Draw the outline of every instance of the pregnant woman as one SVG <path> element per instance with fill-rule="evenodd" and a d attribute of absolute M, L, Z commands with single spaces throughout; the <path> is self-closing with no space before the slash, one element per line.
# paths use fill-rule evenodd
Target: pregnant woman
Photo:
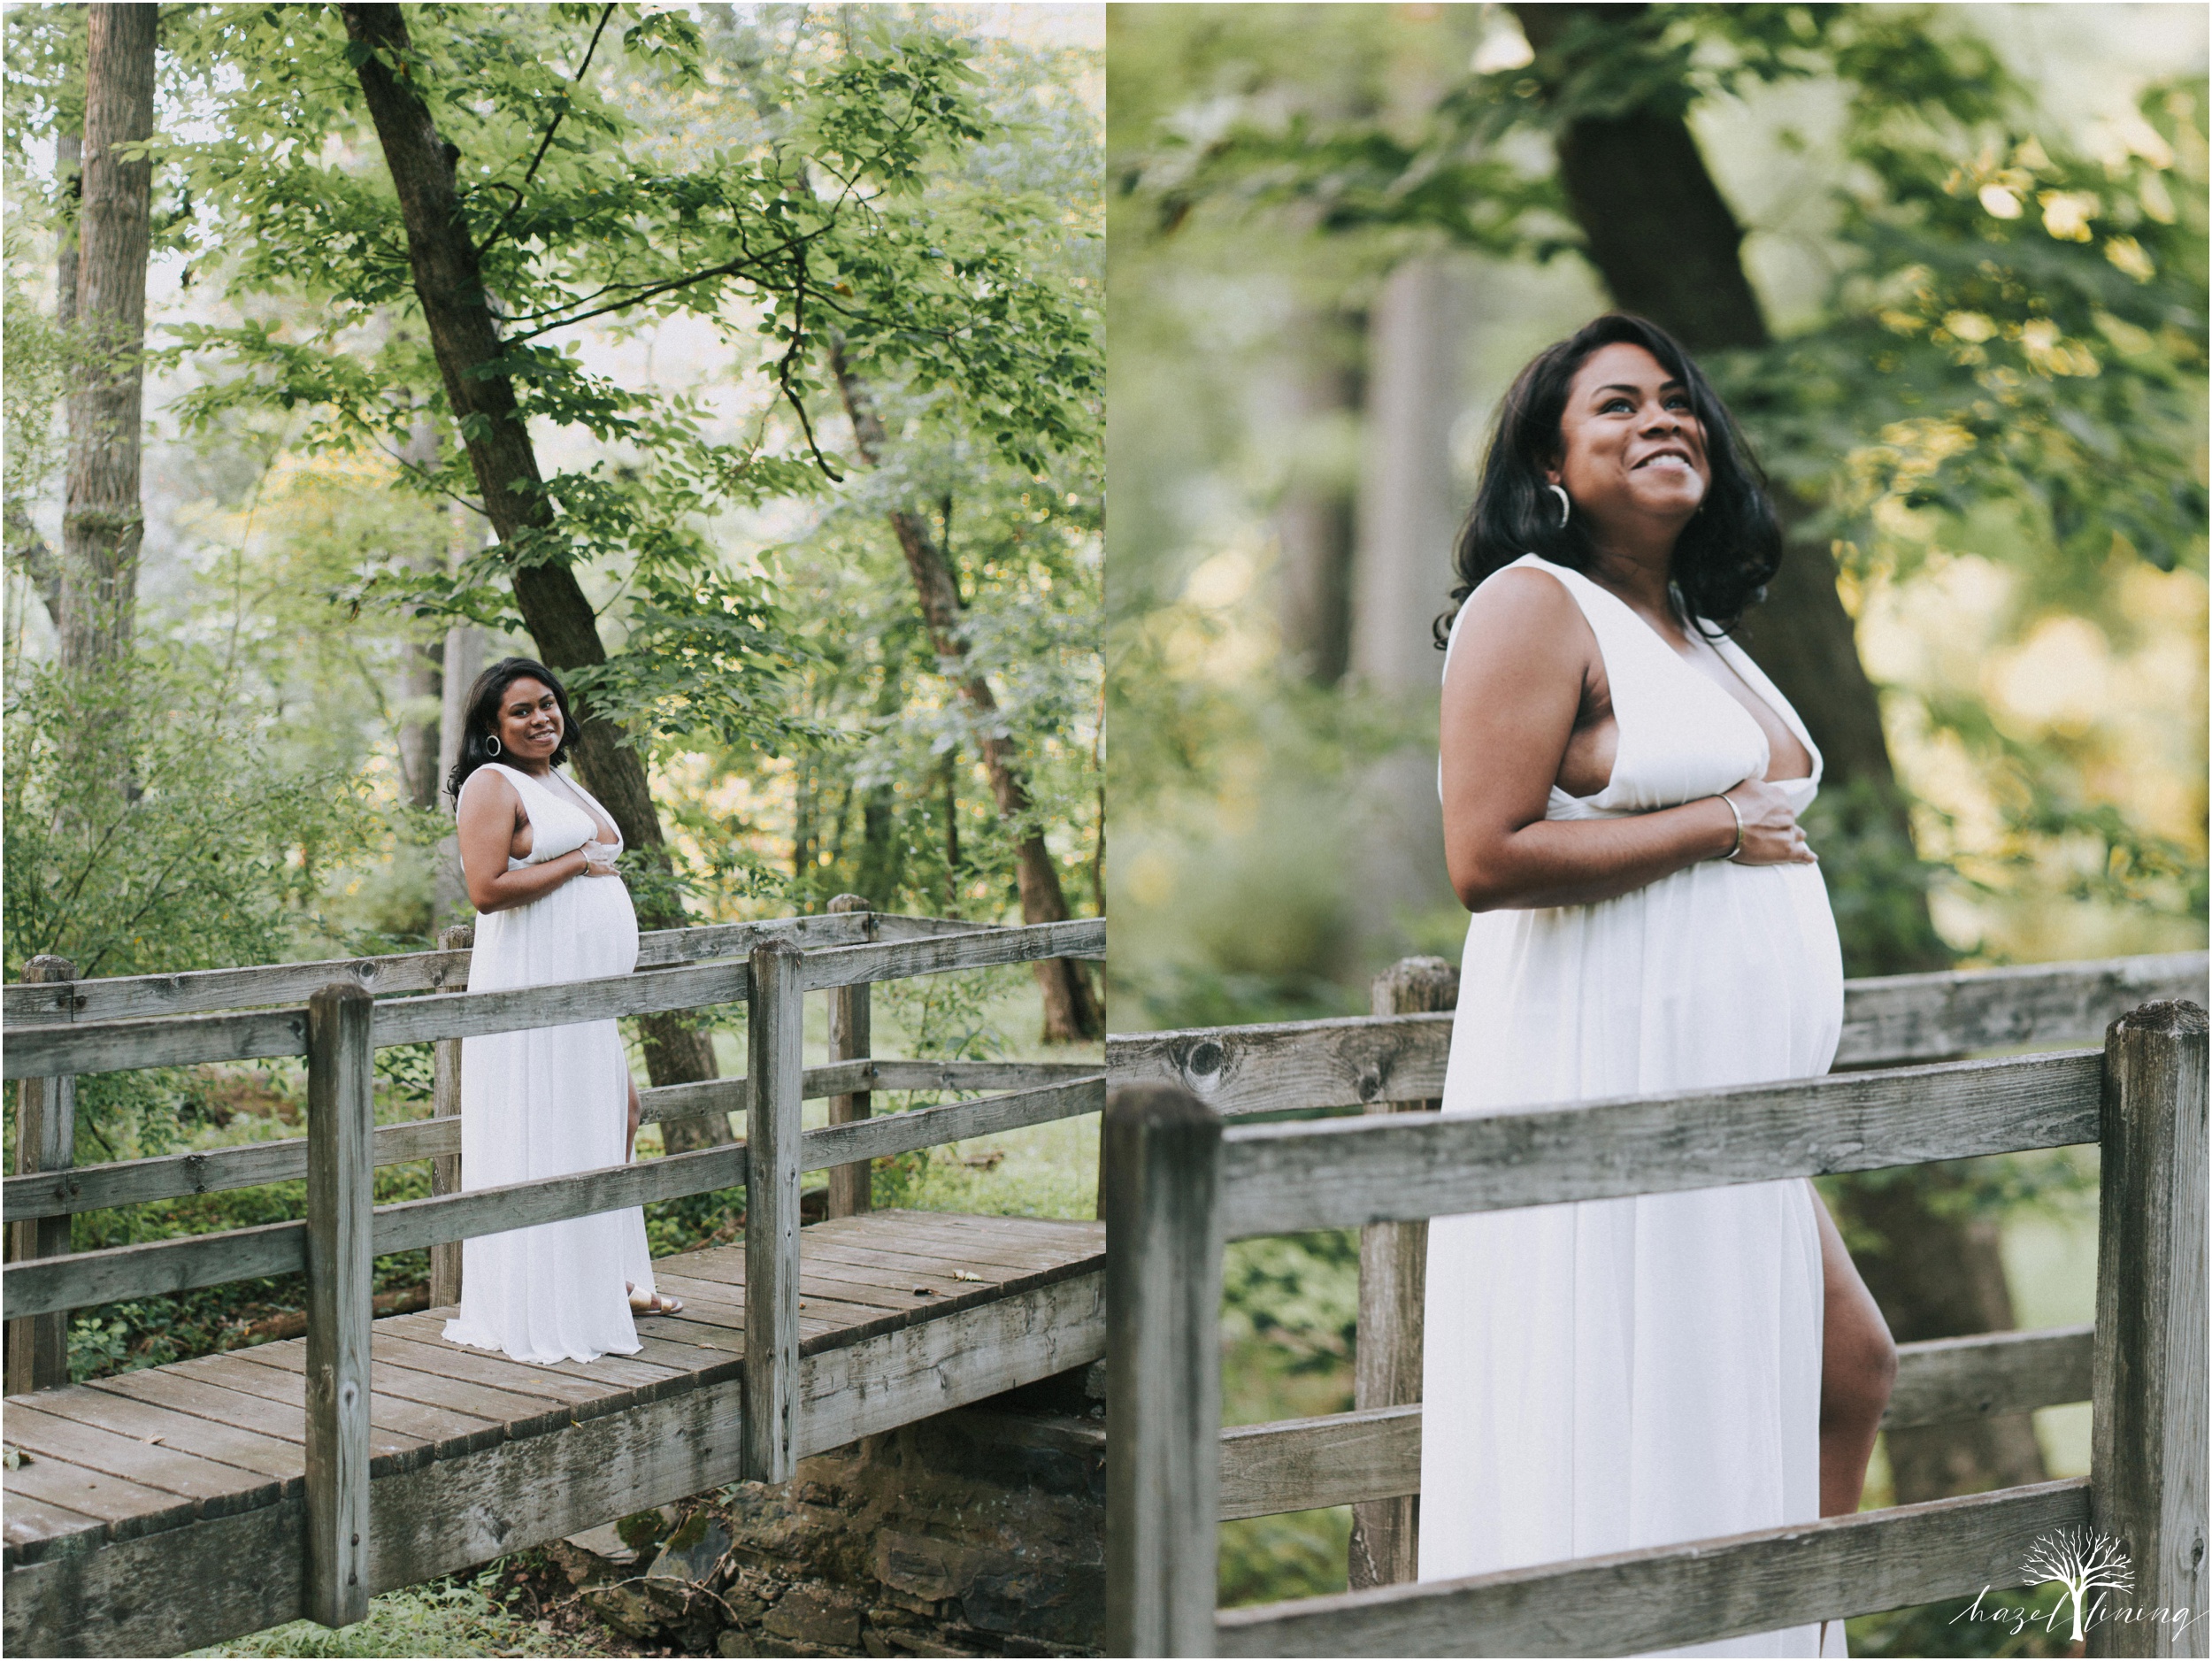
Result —
<path fill-rule="evenodd" d="M 1702 374 L 1665 333 L 1637 319 L 1609 315 L 1536 358 L 1508 394 L 1458 556 L 1462 604 L 1446 639 L 1440 775 L 1449 874 L 1471 918 L 1445 1092 L 1446 1113 L 1495 1113 L 1573 1101 L 1805 1077 L 1828 1070 L 1840 1032 L 1842 982 L 1839 942 L 1816 859 L 1798 821 L 1819 783 L 1821 757 L 1794 711 L 1728 634 L 1778 565 L 1781 536 L 1749 454 Z M 1896 1361 L 1888 1332 L 1810 1181 L 1793 1180 L 1435 1219 L 1429 1238 L 1419 1559 L 1422 1580 L 1446 1579 L 1791 1524 L 1855 1511 Z M 1843 1654 L 1840 1622 L 1743 1636 L 1671 1653 L 1755 1656 Z"/>
<path fill-rule="evenodd" d="M 572 748 L 573 729 L 565 688 L 542 664 L 511 657 L 488 668 L 472 688 L 459 757 L 447 784 L 456 801 L 460 854 L 469 895 L 479 913 L 468 990 L 501 989 L 629 973 L 635 966 L 639 936 L 631 902 L 614 864 L 622 842 L 611 814 L 557 768 Z M 640 1106 L 615 1019 L 465 1038 L 462 1067 L 462 1173 L 467 1190 L 620 1165 L 627 1158 Z M 655 1296 L 641 1209 L 634 1208 L 465 1240 L 460 1313 L 444 1327 L 446 1339 L 544 1365 L 639 1350 L 633 1313 L 672 1313 L 681 1305 Z"/>

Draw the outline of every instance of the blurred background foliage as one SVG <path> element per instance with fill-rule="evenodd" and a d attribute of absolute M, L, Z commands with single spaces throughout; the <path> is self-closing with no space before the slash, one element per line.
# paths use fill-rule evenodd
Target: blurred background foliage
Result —
<path fill-rule="evenodd" d="M 1116 1027 L 1127 1029 L 1366 1012 L 1369 977 L 1409 951 L 1458 957 L 1465 920 L 1445 884 L 1434 774 L 1438 615 L 1448 609 L 1450 546 L 1499 398 L 1530 356 L 1609 307 L 1653 315 L 1692 347 L 1741 419 L 1773 481 L 1790 551 L 1744 639 L 1813 727 L 1827 767 L 1812 829 L 1854 975 L 2189 949 L 2206 940 L 2205 14 L 2187 6 L 1463 5 L 1109 8 L 1110 672 Z M 2061 1154 L 1822 1183 L 1899 1340 L 2085 1320 L 2094 1259 L 2093 1161 Z M 1348 1409 L 1357 1309 L 1356 1242 L 1348 1235 L 1240 1242 L 1226 1265 L 1225 1385 L 1231 1423 Z M 2086 1470 L 2085 1408 L 1884 1438 L 1866 1498 L 1884 1505 Z M 1221 1596 L 1241 1603 L 1342 1588 L 1348 1515 L 1339 1511 L 1225 1525 Z M 1944 1607 L 1853 1622 L 1859 1654 L 2057 1653 L 2042 1634 L 1961 1626 Z"/>
<path fill-rule="evenodd" d="M 625 866 L 641 905 L 679 904 L 694 924 L 789 915 L 855 891 L 887 910 L 1018 923 L 1021 842 L 1040 838 L 1076 915 L 1102 904 L 1102 91 L 1096 22 L 998 7 L 600 6 L 408 7 L 405 16 L 469 169 L 523 181 L 470 204 L 487 231 L 513 201 L 530 204 L 486 265 L 503 311 L 657 280 L 727 222 L 756 232 L 832 176 L 818 168 L 880 140 L 868 212 L 842 222 L 848 360 L 864 371 L 884 433 L 866 465 L 818 334 L 801 342 L 787 294 L 697 283 L 514 348 L 559 531 L 537 550 L 576 573 L 609 655 L 588 685 L 638 742 L 671 860 Z M 70 394 L 96 358 L 60 301 L 77 227 L 73 135 L 84 120 L 85 8 L 28 5 L 8 12 L 4 161 L 5 853 L 0 970 L 56 952 L 88 975 L 123 975 L 430 948 L 443 925 L 467 920 L 442 787 L 469 680 L 503 654 L 545 656 L 522 625 L 426 338 L 390 183 L 335 8 L 162 7 L 156 66 L 142 488 L 130 648 L 92 675 L 66 673 L 57 621 Z M 79 1157 L 117 1159 L 301 1134 L 296 1066 L 131 1073 L 81 1081 Z M 1092 1214 L 1094 1120 L 881 1165 L 884 1203 Z M 299 1286 L 273 1280 L 81 1313 L 71 1338 L 76 1372 L 91 1376 L 296 1331 Z M 875 1027 L 886 1054 L 1035 1054 L 1044 1012 L 1037 983 L 1019 968 L 885 990 Z M 75 1219 L 80 1250 L 297 1216 L 298 1183 Z M 962 601 L 965 665 L 941 665 L 891 515 L 923 516 Z M 652 1208 L 657 1251 L 730 1236 L 742 1192 Z M 427 1112 L 427 1056 L 380 1051 L 379 1117 Z M 984 761 L 987 742 L 1018 758 L 1028 803 L 1004 811 Z M 420 1299 L 420 1253 L 379 1261 L 380 1292 Z M 723 1010 L 710 1041 L 724 1072 L 742 1072 L 741 1012 Z M 427 1192 L 426 1166 L 379 1172 L 380 1199 Z M 901 92 L 925 84 L 933 119 L 900 127 Z M 979 680 L 996 698 L 987 718 L 962 688 Z M 87 730 L 115 739 L 87 765 Z"/>

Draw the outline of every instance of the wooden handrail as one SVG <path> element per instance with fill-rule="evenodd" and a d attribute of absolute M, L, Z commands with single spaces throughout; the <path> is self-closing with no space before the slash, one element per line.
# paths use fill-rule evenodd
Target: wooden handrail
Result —
<path fill-rule="evenodd" d="M 709 962 L 592 980 L 498 991 L 446 993 L 385 1001 L 375 1007 L 373 1044 L 381 1047 L 744 1002 L 750 997 L 748 969 L 740 963 Z M 304 1009 L 277 1009 L 31 1027 L 7 1034 L 0 1074 L 9 1079 L 81 1074 L 154 1066 L 304 1055 L 307 1042 Z M 986 929 L 884 944 L 828 948 L 807 954 L 804 989 L 1013 964 L 1049 957 L 1103 956 L 1104 920 L 1088 918 L 1070 922 Z"/>
<path fill-rule="evenodd" d="M 1835 1064 L 1839 1067 L 1888 1066 L 1950 1058 L 1988 1048 L 2097 1044 L 2109 1019 L 2140 1003 L 2165 998 L 2206 999 L 2208 954 L 2198 952 L 1852 980 L 1847 983 L 1843 1034 Z M 1187 1089 L 1224 1116 L 1358 1107 L 1377 1103 L 1417 1101 L 1441 1096 L 1454 1017 L 1441 1014 L 1355 1018 L 1109 1035 L 1109 1068 L 1118 1088 L 1145 1083 L 1171 1084 Z"/>
<path fill-rule="evenodd" d="M 472 952 L 465 949 L 148 975 L 71 980 L 61 985 L 12 984 L 0 989 L 0 1016 L 10 1036 L 30 1027 L 232 1011 L 278 1004 L 303 1004 L 315 989 L 337 980 L 352 980 L 379 997 L 457 989 L 466 984 Z M 925 938 L 974 932 L 980 927 L 972 921 L 876 912 L 856 912 L 805 916 L 648 932 L 640 935 L 639 970 L 718 959 L 742 959 L 764 938 L 788 938 L 805 947 Z"/>
<path fill-rule="evenodd" d="M 1678 1545 L 1619 1553 L 1458 1580 L 1422 1582 L 1221 1612 L 1209 1654 L 1228 1657 L 1347 1656 L 1625 1656 L 2016 1586 L 2024 1582 L 2024 1552 L 2039 1534 L 2090 1521 L 2090 1481 L 2076 1478 Z"/>
<path fill-rule="evenodd" d="M 1417 1403 L 1233 1427 L 1222 1431 L 1220 1516 L 1225 1520 L 1415 1495 L 1419 1492 L 1422 1407 Z M 1886 1431 L 2087 1401 L 2092 1394 L 2092 1326 L 2085 1325 L 2038 1331 L 1998 1333 L 1898 1345 L 1899 1370 L 1882 1426 Z"/>
<path fill-rule="evenodd" d="M 741 1143 L 510 1185 L 374 1207 L 374 1253 L 381 1255 L 748 1184 L 747 1146 Z M 294 1222 L 71 1254 L 11 1268 L 1 1284 L 7 1319 L 296 1272 L 303 1267 L 304 1224 Z M 985 1135 L 1101 1110 L 1105 1092 L 1102 1073 L 1088 1078 L 803 1133 L 798 1147 L 803 1171 Z M 380 1129 L 377 1136 L 403 1132 L 423 1142 L 446 1134 L 450 1121 L 424 1121 Z M 425 1145 L 405 1150 L 413 1157 L 431 1157 Z M 269 1146 L 297 1150 L 297 1142 Z"/>
<path fill-rule="evenodd" d="M 1404 1115 L 1229 1127 L 1223 1133 L 1221 1226 L 1226 1239 L 1882 1167 L 2096 1142 L 2099 1129 L 2099 1051 L 2071 1052 L 1833 1075 L 1782 1084 L 1647 1096 L 1492 1116 Z M 1681 1124 L 1696 1122 L 1705 1133 L 1694 1142 L 1678 1134 Z"/>
<path fill-rule="evenodd" d="M 6 1222 L 57 1216 L 253 1187 L 305 1176 L 307 1140 L 303 1137 L 27 1174 L 1 1181 Z M 868 1059 L 807 1069 L 802 1086 L 806 1100 L 852 1090 L 1025 1090 L 1096 1075 L 1096 1064 Z M 642 1123 L 714 1112 L 743 1113 L 750 1103 L 749 1083 L 742 1077 L 641 1090 Z M 457 1154 L 460 1143 L 458 1119 L 445 1118 L 381 1126 L 374 1133 L 372 1158 L 379 1167 Z M 963 1136 L 994 1133 L 987 1129 L 964 1131 Z"/>
<path fill-rule="evenodd" d="M 1158 1083 L 1119 1091 L 1106 1111 L 1104 1196 L 1118 1242 L 1109 1256 L 1110 1397 L 1119 1447 L 1109 1480 L 1108 1635 L 1117 1654 L 1631 1654 L 2027 1582 L 2026 1546 L 2039 1532 L 2093 1521 L 2135 1565 L 2134 1618 L 2091 1631 L 2092 1654 L 2176 1653 L 2153 1622 L 2206 1606 L 2207 1449 L 2207 1019 L 2196 1004 L 2161 1000 L 2114 1020 L 2101 1052 L 1932 1066 L 1485 1118 L 1388 1119 L 1225 1128 L 1190 1092 Z M 1400 1585 L 1215 1616 L 1211 1575 L 1225 1442 L 1300 1462 L 1328 1442 L 1358 1450 L 1347 1500 L 1396 1491 L 1417 1434 L 1415 1412 L 1394 1407 L 1313 1424 L 1219 1433 L 1216 1354 L 1222 1239 L 1882 1166 L 2093 1141 L 2101 1147 L 2098 1318 L 2091 1342 L 2092 1478 L 1439 1583 Z M 1909 1415 L 1991 1410 L 2079 1388 L 2080 1332 L 1929 1348 L 1901 1406 Z M 2039 1388 L 2031 1376 L 2037 1345 L 2055 1365 Z M 1256 1515 L 1253 1492 L 1229 1495 Z"/>

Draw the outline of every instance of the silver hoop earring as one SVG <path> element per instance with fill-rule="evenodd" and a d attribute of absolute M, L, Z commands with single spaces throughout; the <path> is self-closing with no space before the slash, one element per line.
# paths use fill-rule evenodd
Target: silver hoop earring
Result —
<path fill-rule="evenodd" d="M 486 748 L 488 756 L 495 757 L 503 752 L 501 742 L 495 734 L 487 739 Z"/>
<path fill-rule="evenodd" d="M 1563 486 L 1553 484 L 1548 487 L 1559 499 L 1561 513 L 1558 528 L 1563 529 L 1568 525 L 1571 516 L 1571 499 Z"/>

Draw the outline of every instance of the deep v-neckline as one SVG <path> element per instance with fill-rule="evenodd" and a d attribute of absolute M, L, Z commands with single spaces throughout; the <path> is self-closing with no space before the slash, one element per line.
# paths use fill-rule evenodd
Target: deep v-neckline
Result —
<path fill-rule="evenodd" d="M 1714 656 L 1806 750 L 1810 770 L 1805 774 L 1782 780 L 1767 779 L 1767 771 L 1773 764 L 1772 742 L 1765 728 L 1750 709 L 1701 669 L 1636 608 L 1587 573 L 1582 573 L 1586 583 L 1632 618 L 1638 627 L 1696 684 L 1720 700 L 1734 715 L 1747 723 L 1758 739 L 1764 758 L 1757 776 L 1763 781 L 1777 784 L 1816 782 L 1822 771 L 1820 754 L 1795 721 L 1744 675 L 1709 638 L 1702 637 Z"/>
<path fill-rule="evenodd" d="M 554 803 L 583 815 L 590 833 L 588 841 L 597 842 L 602 824 L 599 808 L 564 780 L 562 790 L 556 791 L 548 781 L 553 776 L 549 771 L 546 778 L 541 778 L 508 765 L 499 764 L 502 771 L 525 781 Z M 532 852 L 522 857 L 526 864 L 537 850 L 539 828 L 533 819 Z M 612 846 L 619 849 L 624 846 L 618 827 L 614 827 Z"/>

